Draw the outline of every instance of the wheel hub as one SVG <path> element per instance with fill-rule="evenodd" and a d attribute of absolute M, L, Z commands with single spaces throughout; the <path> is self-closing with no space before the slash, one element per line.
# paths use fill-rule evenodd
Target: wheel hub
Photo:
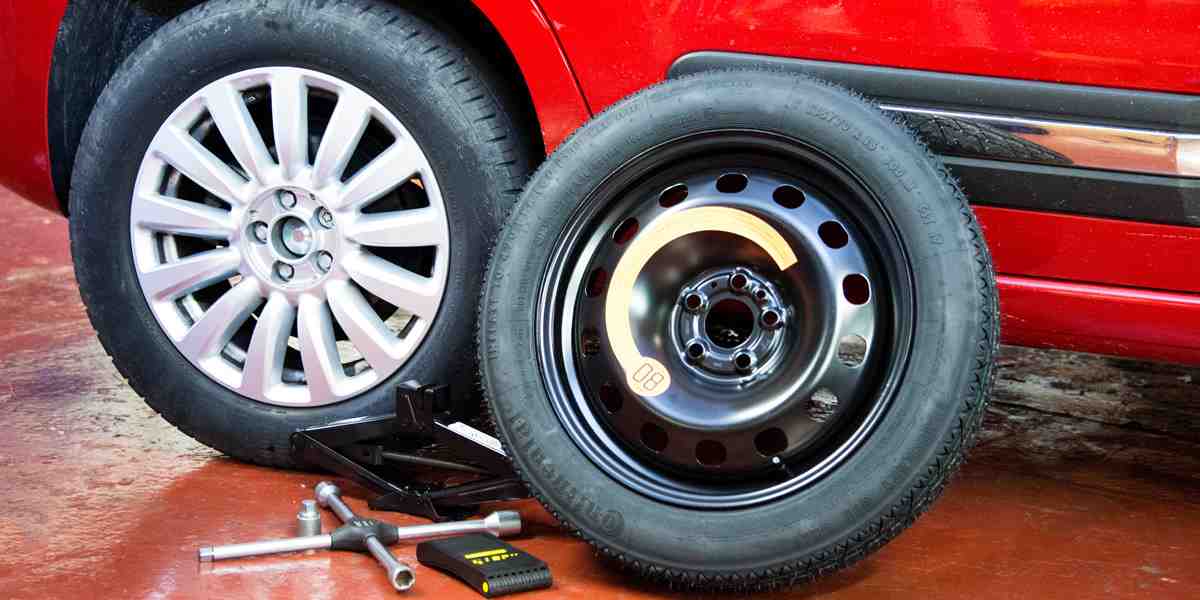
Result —
<path fill-rule="evenodd" d="M 342 238 L 342 232 L 330 211 L 315 193 L 302 187 L 289 186 L 268 190 L 259 196 L 243 216 L 244 228 L 247 232 L 240 245 L 249 263 L 251 275 L 268 287 L 287 292 L 320 291 L 320 285 L 338 265 L 337 258 L 346 243 Z"/>
<path fill-rule="evenodd" d="M 706 272 L 681 290 L 674 311 L 675 334 L 674 339 L 678 353 L 686 358 L 684 364 L 698 376 L 718 381 L 745 385 L 765 376 L 774 353 L 780 351 L 788 331 L 788 312 L 775 286 L 748 267 L 737 267 Z"/>

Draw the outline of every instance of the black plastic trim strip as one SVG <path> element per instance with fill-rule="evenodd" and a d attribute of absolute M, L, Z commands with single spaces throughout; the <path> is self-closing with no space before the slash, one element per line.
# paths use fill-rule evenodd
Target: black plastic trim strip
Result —
<path fill-rule="evenodd" d="M 1028 164 L 955 157 L 942 157 L 943 161 L 956 176 L 971 202 L 976 205 L 992 206 L 1175 225 L 1200 226 L 1200 179 L 1190 179 Z"/>
<path fill-rule="evenodd" d="M 969 110 L 988 114 L 1184 133 L 1200 133 L 1200 96 L 1149 92 L 944 73 L 736 53 L 704 51 L 681 56 L 670 68 L 667 77 L 678 77 L 707 70 L 739 68 L 768 68 L 803 73 L 842 85 L 884 103 L 945 110 Z M 933 150 L 943 152 L 943 160 L 960 181 L 973 204 L 1186 226 L 1200 226 L 1200 179 L 1165 176 L 944 155 L 957 151 L 934 144 Z"/>
<path fill-rule="evenodd" d="M 1135 128 L 1160 129 L 1182 133 L 1200 133 L 1200 96 L 968 75 L 718 51 L 702 51 L 683 55 L 672 64 L 667 73 L 669 78 L 715 69 L 748 68 L 768 68 L 803 73 L 839 84 L 881 101 L 915 106 L 977 111 Z"/>

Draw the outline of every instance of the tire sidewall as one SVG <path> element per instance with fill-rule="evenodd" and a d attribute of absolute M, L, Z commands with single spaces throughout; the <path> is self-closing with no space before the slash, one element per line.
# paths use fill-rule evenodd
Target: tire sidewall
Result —
<path fill-rule="evenodd" d="M 497 426 L 521 472 L 546 506 L 585 535 L 630 560 L 686 570 L 733 571 L 762 568 L 830 551 L 853 535 L 891 537 L 881 526 L 889 512 L 917 513 L 915 487 L 942 466 L 939 457 L 959 430 L 964 404 L 977 396 L 977 356 L 988 346 L 987 299 L 980 292 L 981 278 L 991 277 L 986 262 L 977 262 L 969 212 L 964 216 L 960 197 L 919 143 L 874 107 L 844 91 L 806 78 L 771 72 L 748 71 L 701 74 L 651 88 L 615 105 L 567 141 L 535 176 L 501 236 L 485 288 L 481 343 L 482 372 Z M 566 433 L 551 405 L 535 363 L 536 315 L 541 278 L 555 243 L 586 192 L 643 150 L 675 138 L 717 129 L 760 130 L 798 138 L 828 153 L 858 176 L 877 197 L 899 232 L 910 256 L 916 305 L 912 352 L 901 386 L 869 439 L 832 473 L 802 491 L 768 504 L 716 513 L 658 503 L 617 483 L 583 455 Z"/>
<path fill-rule="evenodd" d="M 490 168 L 468 114 L 444 77 L 436 77 L 438 55 L 421 54 L 401 40 L 369 36 L 349 5 L 327 7 L 323 14 L 291 9 L 294 2 L 270 2 L 265 8 L 244 3 L 224 3 L 227 9 L 207 12 L 203 18 L 170 23 L 135 52 L 106 89 L 90 119 L 80 150 L 71 197 L 72 246 L 80 288 L 102 341 L 122 371 L 160 414 L 204 443 L 221 448 L 248 442 L 260 445 L 234 454 L 270 463 L 283 463 L 290 434 L 296 429 L 344 418 L 391 411 L 394 384 L 415 377 L 446 376 L 468 369 L 480 269 L 503 210 L 491 197 L 497 183 L 484 176 Z M 390 109 L 417 141 L 437 176 L 450 229 L 449 262 L 445 293 L 437 316 L 418 350 L 388 379 L 356 397 L 327 406 L 311 408 L 283 408 L 248 399 L 216 383 L 190 363 L 163 332 L 144 300 L 132 258 L 130 235 L 130 204 L 141 159 L 159 127 L 176 108 L 206 84 L 242 70 L 266 66 L 302 67 L 333 75 L 363 90 Z M 427 29 L 431 26 L 410 15 L 400 15 Z M 458 386 L 457 394 L 471 394 L 467 386 Z"/>

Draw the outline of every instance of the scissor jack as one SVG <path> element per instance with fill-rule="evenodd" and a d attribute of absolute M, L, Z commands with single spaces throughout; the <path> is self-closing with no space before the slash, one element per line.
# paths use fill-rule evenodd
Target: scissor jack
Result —
<path fill-rule="evenodd" d="M 466 424 L 467 407 L 452 400 L 447 385 L 425 385 L 410 380 L 397 386 L 395 394 L 395 412 L 384 415 L 357 417 L 297 431 L 291 437 L 291 453 L 299 463 L 327 470 L 354 481 L 380 495 L 368 500 L 371 509 L 401 512 L 440 521 L 459 519 L 475 513 L 480 503 L 527 498 L 529 494 L 517 477 L 497 439 Z M 455 484 L 418 482 L 414 477 L 414 467 L 442 470 L 473 477 L 471 481 Z M 417 450 L 432 444 L 453 458 L 437 458 L 416 454 Z"/>

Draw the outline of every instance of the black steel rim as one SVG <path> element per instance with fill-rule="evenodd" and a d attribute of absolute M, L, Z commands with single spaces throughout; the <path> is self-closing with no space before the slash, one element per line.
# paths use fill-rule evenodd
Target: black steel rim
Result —
<path fill-rule="evenodd" d="M 669 141 L 626 163 L 589 194 L 565 227 L 545 272 L 538 302 L 536 348 L 550 402 L 568 434 L 588 458 L 620 483 L 654 499 L 697 508 L 733 508 L 769 501 L 804 488 L 837 467 L 862 444 L 889 404 L 908 360 L 914 301 L 908 257 L 885 208 L 859 179 L 830 156 L 794 139 L 761 132 L 724 129 Z M 608 275 L 636 235 L 659 219 L 701 206 L 724 206 L 748 212 L 771 224 L 797 253 L 798 264 L 781 272 L 754 243 L 721 231 L 681 236 L 653 256 L 638 276 L 631 322 L 638 347 L 663 361 L 673 381 L 671 392 L 645 399 L 626 389 L 621 369 L 607 348 L 603 308 Z"/>

